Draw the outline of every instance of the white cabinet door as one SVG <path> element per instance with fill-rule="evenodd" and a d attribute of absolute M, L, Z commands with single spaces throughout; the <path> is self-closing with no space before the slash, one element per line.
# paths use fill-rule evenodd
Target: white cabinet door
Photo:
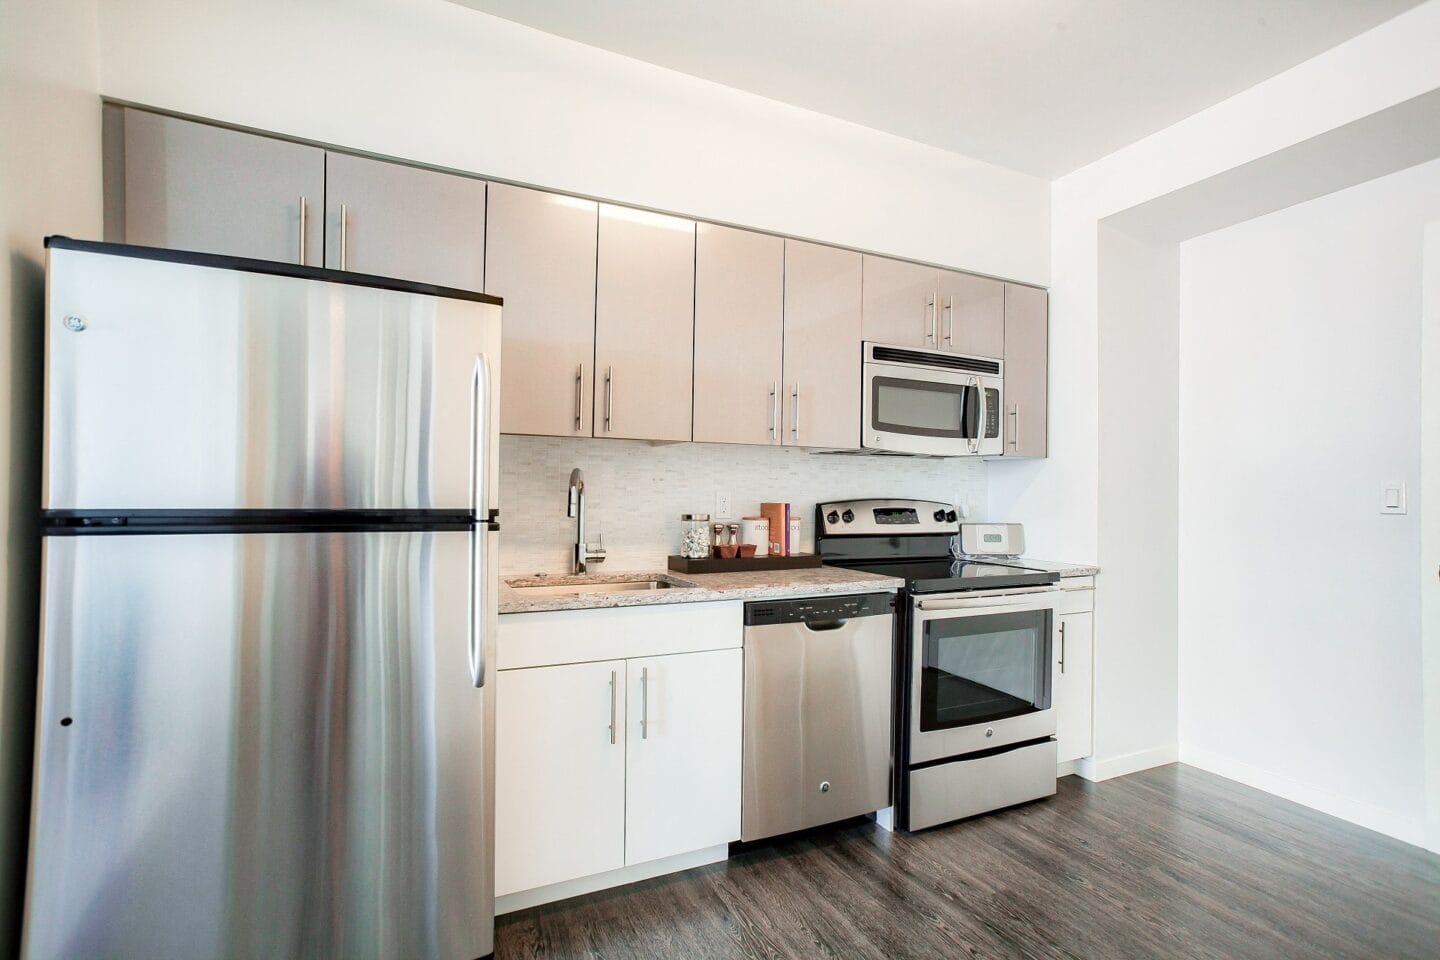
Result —
<path fill-rule="evenodd" d="M 999 359 L 1005 353 L 1005 304 L 1006 284 L 1000 281 L 942 269 L 939 273 L 939 325 L 941 349 L 968 355 Z"/>
<path fill-rule="evenodd" d="M 629 680 L 628 704 L 625 863 L 643 863 L 740 839 L 741 794 L 742 650 L 730 649 L 626 661 Z"/>
<path fill-rule="evenodd" d="M 1005 456 L 1042 457 L 1047 456 L 1048 311 L 1048 293 L 1044 290 L 1008 283 L 1005 296 L 1004 355 Z"/>
<path fill-rule="evenodd" d="M 1092 739 L 1093 695 L 1092 686 L 1093 612 L 1060 615 L 1060 625 L 1053 667 L 1054 688 L 1053 695 L 1056 717 L 1058 760 L 1063 762 L 1088 756 L 1093 752 Z"/>
<path fill-rule="evenodd" d="M 692 436 L 695 222 L 602 203 L 599 213 L 595 335 L 595 437 L 689 442 Z"/>
<path fill-rule="evenodd" d="M 860 446 L 862 337 L 861 255 L 852 251 L 803 241 L 785 240 L 784 393 L 782 400 L 782 434 L 785 445 L 855 450 Z"/>
<path fill-rule="evenodd" d="M 940 270 L 925 265 L 867 254 L 863 256 L 863 335 L 865 340 L 897 346 L 938 349 L 939 326 L 938 303 Z"/>
<path fill-rule="evenodd" d="M 619 868 L 625 864 L 625 660 L 615 660 L 498 672 L 496 682 L 496 894 L 500 896 Z"/>

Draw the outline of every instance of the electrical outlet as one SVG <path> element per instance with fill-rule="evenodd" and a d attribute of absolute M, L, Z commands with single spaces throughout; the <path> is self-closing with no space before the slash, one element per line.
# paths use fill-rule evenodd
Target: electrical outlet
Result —
<path fill-rule="evenodd" d="M 713 515 L 716 519 L 727 518 L 731 518 L 732 514 L 731 509 L 731 500 L 729 494 L 716 493 L 715 498 L 715 509 Z"/>

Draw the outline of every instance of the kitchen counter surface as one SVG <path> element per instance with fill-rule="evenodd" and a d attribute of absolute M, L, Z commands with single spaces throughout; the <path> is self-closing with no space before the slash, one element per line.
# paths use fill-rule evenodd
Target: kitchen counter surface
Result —
<path fill-rule="evenodd" d="M 1022 557 L 1012 560 L 1006 560 L 996 561 L 1002 565 L 1020 567 L 1028 569 L 1057 572 L 1061 578 L 1090 577 L 1100 574 L 1100 567 L 1093 565 L 1077 564 L 1043 560 L 1027 557 Z"/>
<path fill-rule="evenodd" d="M 501 576 L 499 588 L 499 614 L 732 600 L 756 600 L 897 590 L 905 583 L 897 578 L 827 566 L 817 568 L 737 573 L 681 574 L 671 571 L 612 572 L 579 576 Z M 655 578 L 673 585 L 667 589 L 533 596 L 511 585 L 561 585 L 573 583 L 611 583 Z"/>

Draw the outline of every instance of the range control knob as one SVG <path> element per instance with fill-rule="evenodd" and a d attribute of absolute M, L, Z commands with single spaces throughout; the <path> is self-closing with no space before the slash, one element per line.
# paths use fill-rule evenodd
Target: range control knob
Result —
<path fill-rule="evenodd" d="M 851 523 L 854 519 L 854 512 L 848 509 L 842 513 L 842 518 L 845 523 Z"/>
<path fill-rule="evenodd" d="M 945 520 L 952 523 L 957 520 L 957 514 L 955 510 L 951 510 L 946 512 L 945 516 Z"/>
<path fill-rule="evenodd" d="M 943 522 L 946 516 L 946 512 L 942 509 L 935 511 L 934 516 L 934 520 L 937 522 Z"/>
<path fill-rule="evenodd" d="M 832 510 L 825 515 L 826 522 L 832 525 L 837 523 L 840 518 L 838 513 Z"/>

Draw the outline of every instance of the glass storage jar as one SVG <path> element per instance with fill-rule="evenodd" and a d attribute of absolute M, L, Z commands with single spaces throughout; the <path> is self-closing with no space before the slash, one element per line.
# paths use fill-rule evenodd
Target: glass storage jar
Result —
<path fill-rule="evenodd" d="M 711 555 L 711 547 L 709 527 L 710 514 L 692 513 L 681 514 L 681 530 L 680 557 L 688 559 L 705 559 Z"/>

